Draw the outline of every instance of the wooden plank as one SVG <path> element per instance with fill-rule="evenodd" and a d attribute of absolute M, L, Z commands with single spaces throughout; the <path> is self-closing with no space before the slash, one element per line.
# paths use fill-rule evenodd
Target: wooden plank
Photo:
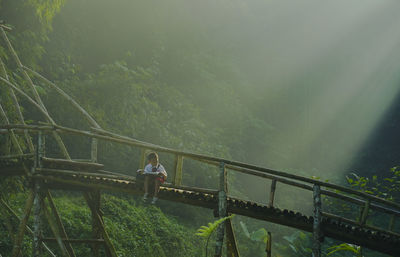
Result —
<path fill-rule="evenodd" d="M 43 256 L 42 240 L 43 234 L 43 200 L 44 197 L 40 181 L 34 181 L 34 190 L 35 194 L 34 203 L 34 209 L 33 240 L 33 252 L 32 256 L 35 257 L 39 257 Z"/>
<path fill-rule="evenodd" d="M 58 159 L 54 158 L 42 157 L 42 159 L 44 167 L 53 166 L 63 166 L 67 167 L 72 170 L 77 169 L 81 169 L 96 170 L 104 168 L 104 165 L 102 164 L 90 162 L 81 162 L 64 159 Z"/>
<path fill-rule="evenodd" d="M 34 193 L 35 192 L 31 191 L 28 196 L 25 207 L 23 216 L 19 225 L 17 236 L 13 246 L 12 257 L 18 257 L 19 254 L 21 249 L 21 245 L 26 228 L 27 224 L 27 222 L 29 218 L 33 203 L 34 199 Z"/>

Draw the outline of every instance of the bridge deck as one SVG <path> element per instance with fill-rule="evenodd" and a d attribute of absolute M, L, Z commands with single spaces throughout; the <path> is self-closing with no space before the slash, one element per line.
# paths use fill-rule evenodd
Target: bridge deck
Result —
<path fill-rule="evenodd" d="M 45 186 L 51 189 L 63 189 L 85 191 L 94 189 L 103 191 L 114 192 L 122 192 L 130 194 L 143 194 L 142 186 L 138 184 L 134 178 L 126 175 L 102 174 L 95 171 L 83 172 L 46 168 L 39 168 L 34 175 L 28 175 L 32 179 L 38 179 L 44 182 Z M 366 247 L 380 252 L 396 256 L 400 256 L 400 237 L 395 233 L 363 228 L 362 226 L 351 224 L 340 218 L 333 218 L 323 217 L 322 222 L 322 231 L 324 236 Z M 291 227 L 312 233 L 313 227 L 313 217 L 289 210 L 270 207 L 259 203 L 228 197 L 228 204 L 227 208 L 228 212 Z M 217 210 L 218 206 L 217 190 L 204 189 L 179 186 L 181 187 L 168 186 L 161 187 L 159 195 L 161 199 Z M 27 159 L 23 161 L 10 161 L 1 163 L 0 170 L 0 175 L 9 175 L 11 170 L 22 170 L 22 163 L 27 163 Z"/>

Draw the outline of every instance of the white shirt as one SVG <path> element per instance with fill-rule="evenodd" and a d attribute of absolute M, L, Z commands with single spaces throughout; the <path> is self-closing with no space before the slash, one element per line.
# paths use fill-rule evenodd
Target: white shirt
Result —
<path fill-rule="evenodd" d="M 165 176 L 166 177 L 167 177 L 167 173 L 164 167 L 160 164 L 159 164 L 155 167 L 157 168 L 156 172 L 152 172 L 153 168 L 152 163 L 151 165 L 150 163 L 145 166 L 143 174 L 150 174 L 157 175 L 158 171 L 159 172 Z"/>

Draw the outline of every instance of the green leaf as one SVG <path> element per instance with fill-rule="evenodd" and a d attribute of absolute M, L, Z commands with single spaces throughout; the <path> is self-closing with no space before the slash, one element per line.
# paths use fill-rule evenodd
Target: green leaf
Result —
<path fill-rule="evenodd" d="M 247 227 L 244 222 L 240 221 L 240 224 L 244 233 L 247 238 L 250 238 L 250 234 L 247 228 Z"/>
<path fill-rule="evenodd" d="M 207 237 L 210 236 L 213 231 L 223 222 L 228 219 L 230 219 L 234 217 L 235 216 L 233 213 L 232 215 L 219 219 L 212 223 L 208 223 L 208 226 L 202 226 L 197 230 L 197 234 L 196 232 L 195 235 L 203 237 Z"/>
<path fill-rule="evenodd" d="M 256 231 L 252 233 L 251 232 L 250 238 L 252 241 L 256 241 L 259 242 L 264 241 L 267 236 L 268 236 L 268 232 L 263 228 L 261 228 Z"/>

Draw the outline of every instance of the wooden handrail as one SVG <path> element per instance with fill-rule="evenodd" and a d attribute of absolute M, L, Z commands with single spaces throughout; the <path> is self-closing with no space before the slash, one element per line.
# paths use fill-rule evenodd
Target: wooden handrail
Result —
<path fill-rule="evenodd" d="M 217 165 L 221 162 L 225 162 L 227 169 L 228 169 L 250 173 L 250 170 L 254 176 L 263 176 L 260 174 L 268 174 L 299 181 L 332 189 L 359 196 L 366 200 L 371 200 L 371 201 L 387 205 L 395 208 L 400 209 L 400 204 L 383 199 L 369 194 L 351 189 L 346 187 L 333 184 L 284 172 L 257 166 L 250 164 L 234 161 L 216 157 L 199 154 L 177 150 L 152 144 L 141 142 L 135 139 L 123 136 L 114 136 L 111 132 L 106 135 L 102 134 L 102 135 L 88 131 L 70 128 L 58 125 L 31 125 L 12 124 L 8 125 L 1 125 L 0 129 L 25 129 L 35 131 L 55 131 L 62 133 L 73 134 L 95 138 L 138 147 L 150 149 L 156 151 L 180 155 L 184 157 L 211 164 L 215 163 Z M 255 173 L 256 170 L 259 173 Z"/>

